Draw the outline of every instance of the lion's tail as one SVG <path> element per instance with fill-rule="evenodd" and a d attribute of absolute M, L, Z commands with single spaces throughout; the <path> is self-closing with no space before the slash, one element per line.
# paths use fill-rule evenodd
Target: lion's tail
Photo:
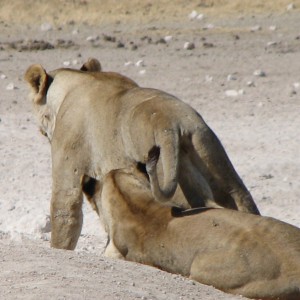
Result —
<path fill-rule="evenodd" d="M 160 149 L 157 156 L 160 156 L 162 168 L 162 176 L 159 177 L 157 174 L 157 164 L 158 158 L 153 162 L 153 158 L 149 157 L 148 163 L 146 165 L 150 180 L 151 185 L 151 189 L 154 197 L 158 202 L 164 203 L 170 201 L 174 194 L 176 190 L 178 181 L 178 176 L 179 146 L 179 137 L 177 132 L 172 129 L 161 131 L 156 134 L 156 144 Z M 151 156 L 150 152 L 154 149 L 149 150 L 149 156 Z"/>

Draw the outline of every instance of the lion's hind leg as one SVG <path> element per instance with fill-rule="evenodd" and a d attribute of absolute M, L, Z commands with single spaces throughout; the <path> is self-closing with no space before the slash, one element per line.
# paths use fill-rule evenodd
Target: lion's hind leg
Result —
<path fill-rule="evenodd" d="M 199 171 L 204 176 L 211 187 L 213 192 L 215 201 L 222 206 L 239 210 L 255 214 L 259 214 L 259 211 L 250 193 L 235 170 L 224 149 L 220 141 L 211 129 L 207 126 L 195 132 L 192 137 L 192 143 L 194 150 L 191 154 L 192 161 Z"/>

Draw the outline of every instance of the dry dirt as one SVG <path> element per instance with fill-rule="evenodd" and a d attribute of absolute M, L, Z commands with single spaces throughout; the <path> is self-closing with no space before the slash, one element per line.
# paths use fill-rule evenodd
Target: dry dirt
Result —
<path fill-rule="evenodd" d="M 189 280 L 148 267 L 127 262 L 106 259 L 102 255 L 106 237 L 93 211 L 84 204 L 84 228 L 75 252 L 50 249 L 49 201 L 51 193 L 51 167 L 50 148 L 45 138 L 39 134 L 27 95 L 28 89 L 22 78 L 29 64 L 40 63 L 48 70 L 64 66 L 78 68 L 90 57 L 99 58 L 104 69 L 120 72 L 132 78 L 142 86 L 162 89 L 181 98 L 199 111 L 223 143 L 234 165 L 253 195 L 262 214 L 272 216 L 300 227 L 300 131 L 300 5 L 300 1 L 270 1 L 136 1 L 34 1 L 0 1 L 0 239 L 0 299 L 233 299 L 241 299 Z M 193 43 L 190 50 L 183 48 L 186 42 Z M 193 9 L 195 18 L 190 19 Z M 253 74 L 260 70 L 260 76 Z"/>

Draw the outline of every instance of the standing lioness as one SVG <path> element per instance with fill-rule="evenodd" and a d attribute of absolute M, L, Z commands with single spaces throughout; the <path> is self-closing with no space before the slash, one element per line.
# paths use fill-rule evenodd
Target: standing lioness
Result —
<path fill-rule="evenodd" d="M 169 201 L 174 204 L 172 198 L 179 183 L 188 203 L 180 203 L 183 208 L 202 206 L 222 206 L 252 213 L 260 214 L 250 194 L 234 169 L 219 140 L 197 112 L 188 105 L 173 96 L 158 90 L 140 87 L 128 78 L 116 73 L 100 72 L 100 63 L 96 60 L 90 60 L 80 70 L 60 69 L 48 73 L 39 65 L 33 65 L 26 71 L 25 78 L 32 88 L 32 101 L 40 123 L 41 131 L 50 139 L 52 154 L 52 190 L 51 213 L 52 230 L 51 245 L 57 248 L 74 249 L 81 231 L 82 221 L 82 191 L 79 178 L 84 174 L 100 179 L 112 169 L 134 166 L 138 161 L 143 165 L 150 149 L 156 145 L 161 147 L 161 156 L 158 166 L 159 170 L 158 187 L 153 189 L 155 198 L 163 202 Z"/>

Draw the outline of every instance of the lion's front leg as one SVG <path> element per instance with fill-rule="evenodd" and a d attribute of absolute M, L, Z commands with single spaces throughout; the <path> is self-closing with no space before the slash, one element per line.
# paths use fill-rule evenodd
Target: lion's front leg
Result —
<path fill-rule="evenodd" d="M 74 250 L 80 235 L 82 226 L 83 218 L 82 209 L 83 195 L 80 180 L 80 176 L 82 173 L 82 164 L 78 163 L 78 159 L 75 158 L 71 159 L 65 152 L 61 153 L 60 151 L 52 151 L 52 188 L 51 211 L 51 226 L 52 230 L 51 235 L 51 247 L 62 249 Z"/>
<path fill-rule="evenodd" d="M 51 208 L 51 246 L 55 248 L 71 250 L 74 250 L 75 248 L 81 232 L 83 218 L 82 211 L 82 194 L 81 189 L 77 188 L 72 188 L 68 189 L 58 190 L 54 189 L 52 193 Z"/>

